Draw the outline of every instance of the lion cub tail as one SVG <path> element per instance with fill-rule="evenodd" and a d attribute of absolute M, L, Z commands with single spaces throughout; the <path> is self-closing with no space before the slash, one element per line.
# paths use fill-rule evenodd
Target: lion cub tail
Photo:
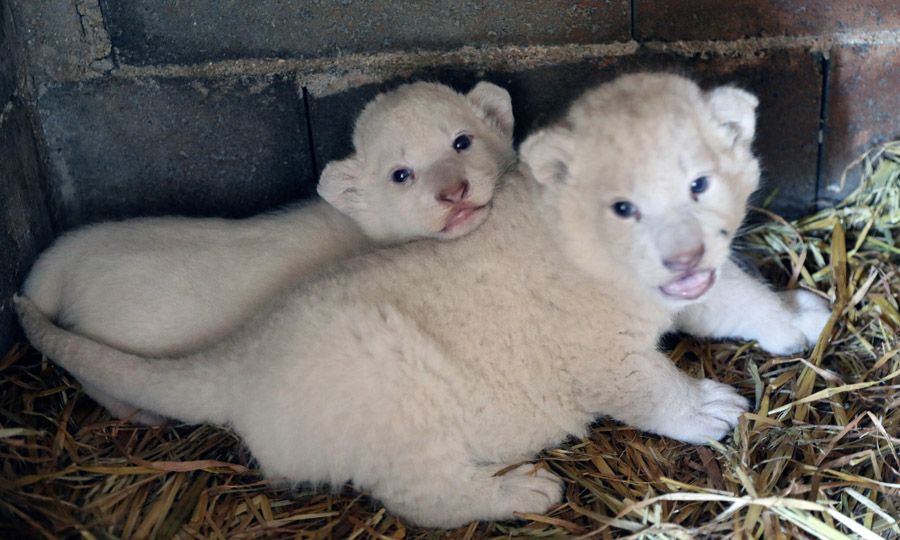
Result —
<path fill-rule="evenodd" d="M 16 295 L 14 299 L 15 307 L 26 335 L 33 346 L 77 377 L 109 395 L 139 408 L 192 423 L 212 422 L 221 424 L 227 422 L 228 400 L 222 391 L 228 383 L 228 375 L 221 366 L 200 355 L 176 359 L 150 359 L 123 352 L 106 345 L 56 326 L 29 298 Z"/>

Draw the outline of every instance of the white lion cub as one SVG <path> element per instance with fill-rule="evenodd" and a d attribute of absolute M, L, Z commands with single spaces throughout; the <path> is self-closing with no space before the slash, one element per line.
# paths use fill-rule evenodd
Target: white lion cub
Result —
<path fill-rule="evenodd" d="M 573 105 L 564 122 L 530 136 L 521 149 L 532 179 L 507 178 L 495 197 L 492 215 L 480 228 L 454 242 L 413 242 L 358 259 L 339 271 L 305 282 L 220 345 L 180 359 L 146 360 L 53 326 L 27 299 L 16 299 L 21 321 L 32 343 L 82 380 L 148 410 L 189 421 L 230 424 L 244 440 L 265 473 L 272 478 L 340 484 L 348 480 L 381 500 L 389 509 L 423 525 L 454 527 L 476 519 L 509 519 L 517 512 L 543 512 L 561 499 L 560 479 L 526 464 L 499 476 L 497 472 L 572 434 L 582 435 L 597 415 L 608 415 L 642 429 L 697 444 L 726 436 L 748 404 L 727 385 L 686 375 L 656 348 L 657 339 L 679 311 L 708 294 L 728 261 L 729 243 L 744 214 L 747 197 L 757 185 L 759 170 L 751 151 L 756 99 L 730 86 L 703 93 L 692 81 L 672 75 L 628 75 L 588 92 Z"/>
<path fill-rule="evenodd" d="M 355 155 L 327 165 L 317 187 L 324 200 L 295 206 L 283 211 L 240 220 L 167 217 L 104 223 L 66 234 L 40 257 L 24 285 L 23 293 L 34 300 L 42 312 L 66 327 L 127 351 L 153 356 L 182 354 L 222 338 L 289 284 L 328 265 L 380 244 L 423 238 L 452 239 L 468 233 L 484 222 L 497 180 L 516 158 L 512 147 L 513 116 L 509 93 L 497 86 L 483 81 L 464 96 L 445 86 L 431 83 L 413 83 L 376 97 L 359 116 L 354 131 Z M 102 395 L 88 383 L 85 390 L 117 416 L 132 415 L 134 409 Z M 135 415 L 133 421 L 158 423 L 156 416 Z"/>

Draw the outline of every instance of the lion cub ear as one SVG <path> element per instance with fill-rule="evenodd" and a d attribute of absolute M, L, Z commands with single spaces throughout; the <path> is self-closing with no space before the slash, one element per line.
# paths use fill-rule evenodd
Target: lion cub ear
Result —
<path fill-rule="evenodd" d="M 557 126 L 539 131 L 529 136 L 522 144 L 520 148 L 520 160 L 528 166 L 533 177 L 540 183 L 549 187 L 556 185 L 572 182 L 569 166 L 573 152 L 572 151 L 573 139 L 571 130 L 561 126 Z"/>
<path fill-rule="evenodd" d="M 465 96 L 475 108 L 479 115 L 492 125 L 504 135 L 511 139 L 513 134 L 514 120 L 510 95 L 506 90 L 494 84 L 481 81 Z"/>
<path fill-rule="evenodd" d="M 751 93 L 732 86 L 723 86 L 707 92 L 707 100 L 716 119 L 734 136 L 733 145 L 742 144 L 750 144 L 754 138 L 756 123 L 756 109 L 759 100 Z"/>
<path fill-rule="evenodd" d="M 365 208 L 365 204 L 362 196 L 361 175 L 362 171 L 358 159 L 353 157 L 338 161 L 331 161 L 325 168 L 320 177 L 317 188 L 318 194 L 326 201 L 339 211 L 345 214 L 350 215 Z"/>

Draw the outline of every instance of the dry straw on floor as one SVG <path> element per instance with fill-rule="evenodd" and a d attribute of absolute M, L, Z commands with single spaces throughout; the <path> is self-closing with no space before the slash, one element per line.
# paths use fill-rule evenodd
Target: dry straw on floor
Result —
<path fill-rule="evenodd" d="M 783 284 L 817 289 L 834 302 L 834 314 L 817 346 L 803 356 L 772 358 L 750 343 L 700 341 L 681 337 L 670 354 L 681 368 L 735 385 L 757 404 L 728 439 L 708 447 L 683 444 L 606 421 L 595 424 L 589 439 L 568 441 L 542 453 L 540 462 L 566 479 L 566 501 L 544 516 L 524 515 L 521 522 L 479 523 L 445 533 L 453 538 L 520 537 L 644 537 L 863 538 L 900 537 L 900 311 L 898 307 L 900 250 L 894 243 L 900 231 L 900 143 L 890 143 L 863 157 L 853 168 L 865 175 L 863 186 L 838 207 L 789 223 L 773 215 L 742 233 L 737 247 Z M 80 391 L 73 379 L 26 347 L 18 347 L 0 361 L 0 454 L 0 537 L 167 538 L 171 537 L 242 538 L 261 536 L 284 538 L 430 538 L 443 534 L 408 526 L 350 488 L 336 494 L 322 490 L 279 491 L 268 487 L 251 467 L 250 458 L 230 432 L 209 426 L 137 427 L 113 420 Z"/>

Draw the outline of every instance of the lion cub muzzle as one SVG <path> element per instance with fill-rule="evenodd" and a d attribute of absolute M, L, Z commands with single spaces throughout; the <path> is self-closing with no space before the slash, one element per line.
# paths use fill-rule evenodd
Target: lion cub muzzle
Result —
<path fill-rule="evenodd" d="M 440 202 L 451 204 L 456 204 L 461 202 L 466 196 L 469 190 L 469 184 L 468 180 L 462 179 L 460 180 L 448 181 L 444 187 L 436 194 L 435 198 Z"/>
<path fill-rule="evenodd" d="M 682 300 L 694 300 L 705 294 L 715 282 L 715 270 L 704 265 L 704 257 L 706 250 L 700 225 L 695 219 L 683 217 L 679 219 L 663 219 L 657 224 L 659 241 L 657 247 L 662 266 L 668 270 L 677 274 L 675 278 L 658 287 L 664 295 Z"/>
<path fill-rule="evenodd" d="M 705 252 L 705 246 L 701 243 L 690 249 L 669 255 L 662 261 L 664 266 L 672 271 L 681 272 L 687 272 L 696 268 L 702 259 Z"/>

